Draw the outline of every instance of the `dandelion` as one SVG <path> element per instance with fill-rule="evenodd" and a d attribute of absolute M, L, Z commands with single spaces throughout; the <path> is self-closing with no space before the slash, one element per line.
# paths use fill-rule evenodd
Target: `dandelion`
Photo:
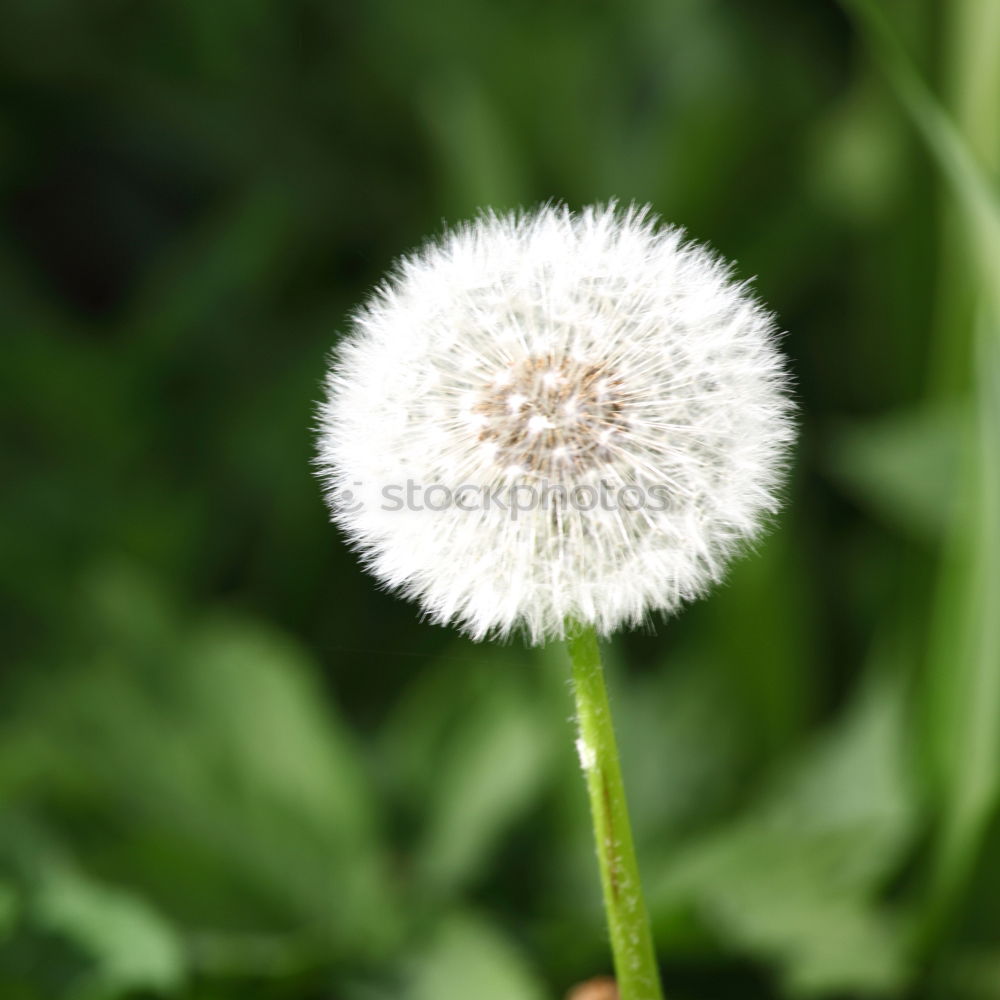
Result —
<path fill-rule="evenodd" d="M 432 621 L 453 624 L 476 640 L 520 632 L 532 643 L 566 639 L 573 675 L 579 733 L 576 746 L 587 784 L 620 1000 L 658 1000 L 662 994 L 633 844 L 597 639 L 658 613 L 669 614 L 719 580 L 735 551 L 758 535 L 777 504 L 783 469 L 793 434 L 786 376 L 772 317 L 714 254 L 658 220 L 649 209 L 609 204 L 574 213 L 559 205 L 511 215 L 484 214 L 404 258 L 354 317 L 353 327 L 336 352 L 321 413 L 318 463 L 333 517 L 382 585 L 415 598 Z"/>
<path fill-rule="evenodd" d="M 558 206 L 518 215 L 484 215 L 405 258 L 357 315 L 329 374 L 319 459 L 334 516 L 373 574 L 388 588 L 415 598 L 431 621 L 456 624 L 475 640 L 521 632 L 533 643 L 566 637 L 567 621 L 593 626 L 602 637 L 701 594 L 720 577 L 740 543 L 755 537 L 773 509 L 791 429 L 783 368 L 771 317 L 719 259 L 643 209 L 620 210 L 613 205 L 575 213 Z"/>

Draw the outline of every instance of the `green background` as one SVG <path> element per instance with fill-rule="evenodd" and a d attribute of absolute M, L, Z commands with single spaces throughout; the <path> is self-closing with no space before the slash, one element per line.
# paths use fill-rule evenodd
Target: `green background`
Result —
<path fill-rule="evenodd" d="M 682 0 L 367 0 L 6 0 L 0 8 L 0 404 L 4 412 L 0 579 L 4 669 L 0 678 L 0 995 L 6 1000 L 96 1000 L 155 996 L 211 1000 L 545 1000 L 610 969 L 582 782 L 573 756 L 567 667 L 561 651 L 475 645 L 419 621 L 415 607 L 379 592 L 329 524 L 310 466 L 316 399 L 336 331 L 395 257 L 478 207 L 640 200 L 720 250 L 781 318 L 802 427 L 785 509 L 768 537 L 710 598 L 645 632 L 619 636 L 606 653 L 636 833 L 669 998 L 1000 998 L 1000 830 L 996 818 L 1000 732 L 1000 213 L 1000 6 L 993 0 L 849 2 Z"/>

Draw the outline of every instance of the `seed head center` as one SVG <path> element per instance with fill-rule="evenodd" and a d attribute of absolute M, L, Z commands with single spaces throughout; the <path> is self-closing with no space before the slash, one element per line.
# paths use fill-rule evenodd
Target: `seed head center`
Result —
<path fill-rule="evenodd" d="M 583 362 L 570 358 L 549 355 L 532 357 L 516 363 L 499 373 L 484 389 L 475 410 L 480 420 L 479 440 L 489 444 L 500 466 L 557 479 L 570 472 L 593 467 L 608 456 L 614 447 L 613 439 L 626 426 L 621 383 L 604 364 Z"/>

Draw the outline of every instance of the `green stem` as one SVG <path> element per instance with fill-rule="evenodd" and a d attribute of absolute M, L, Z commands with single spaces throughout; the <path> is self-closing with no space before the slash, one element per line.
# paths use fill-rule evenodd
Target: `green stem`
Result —
<path fill-rule="evenodd" d="M 587 784 L 605 905 L 620 1000 L 662 1000 L 651 930 L 642 890 L 628 814 L 624 788 L 597 638 L 592 629 L 573 629 L 567 644 L 572 670 L 579 732 L 578 749 Z"/>

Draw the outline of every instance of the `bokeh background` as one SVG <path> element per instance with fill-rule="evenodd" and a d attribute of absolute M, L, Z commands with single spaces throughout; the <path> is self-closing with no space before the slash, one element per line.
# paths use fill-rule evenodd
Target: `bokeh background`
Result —
<path fill-rule="evenodd" d="M 607 650 L 627 781 L 665 981 L 672 999 L 1000 998 L 1000 624 L 1000 248 L 996 181 L 1000 150 L 1000 6 L 992 0 L 813 0 L 507 0 L 6 0 L 0 7 L 0 395 L 4 416 L 0 578 L 4 668 L 0 682 L 0 995 L 6 1000 L 546 1000 L 610 969 L 584 792 L 573 755 L 567 668 L 560 651 L 474 645 L 419 621 L 412 606 L 379 592 L 329 525 L 310 467 L 315 406 L 328 353 L 349 312 L 397 255 L 480 206 L 644 200 L 737 263 L 785 327 L 803 426 L 786 508 L 769 536 L 710 599 L 643 633 L 619 637 Z"/>

